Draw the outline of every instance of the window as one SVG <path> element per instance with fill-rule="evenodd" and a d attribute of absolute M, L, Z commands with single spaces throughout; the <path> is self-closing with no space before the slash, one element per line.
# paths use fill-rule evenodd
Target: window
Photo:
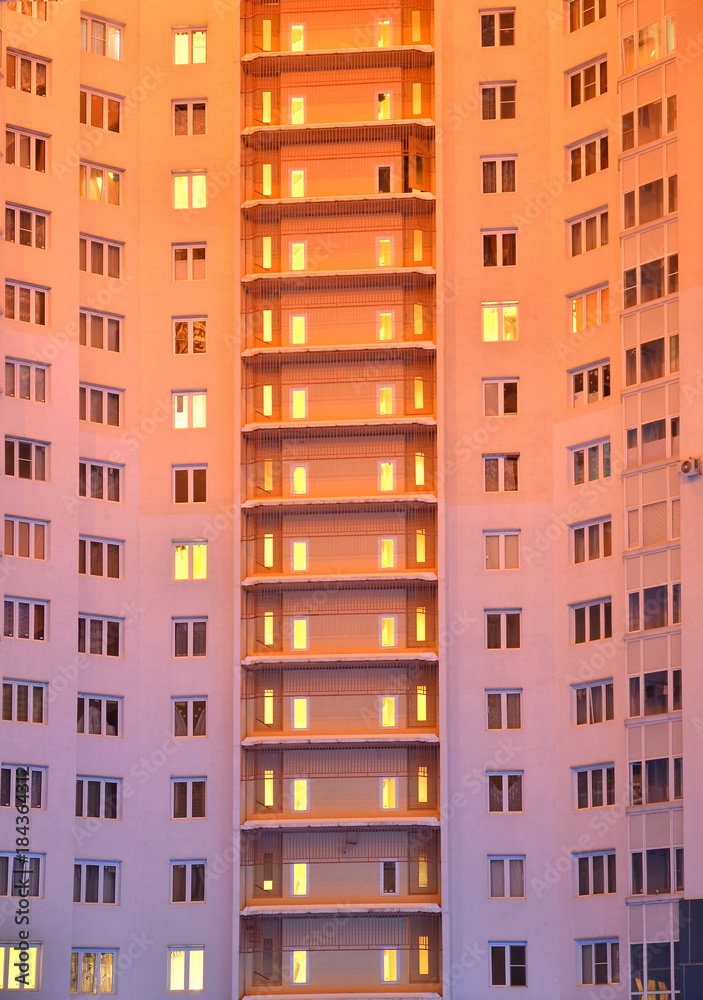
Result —
<path fill-rule="evenodd" d="M 394 949 L 384 949 L 381 953 L 381 981 L 395 983 L 399 982 L 399 973 L 398 950 Z"/>
<path fill-rule="evenodd" d="M 486 649 L 503 649 L 520 648 L 521 640 L 520 634 L 521 630 L 521 613 L 518 609 L 510 611 L 485 611 L 485 633 Z"/>
<path fill-rule="evenodd" d="M 12 359 L 5 359 L 5 396 L 40 402 L 46 402 L 46 386 L 48 370 L 48 366 Z"/>
<path fill-rule="evenodd" d="M 501 85 L 481 85 L 481 116 L 483 120 L 506 119 L 515 119 L 516 85 L 512 83 Z"/>
<path fill-rule="evenodd" d="M 620 983 L 619 970 L 619 944 L 617 939 L 608 940 L 576 941 L 577 950 L 580 957 L 581 985 L 604 984 Z"/>
<path fill-rule="evenodd" d="M 385 695 L 379 695 L 379 711 L 381 728 L 395 728 L 398 724 L 398 697 L 394 695 L 387 696 Z"/>
<path fill-rule="evenodd" d="M 381 648 L 391 648 L 397 646 L 397 616 L 379 616 L 379 621 L 380 643 Z"/>
<path fill-rule="evenodd" d="M 38 682 L 12 681 L 14 680 L 3 679 L 3 703 L 2 720 L 10 722 L 26 722 L 40 724 L 45 723 L 46 685 Z"/>
<path fill-rule="evenodd" d="M 609 894 L 616 892 L 616 856 L 614 850 L 603 853 L 574 854 L 575 870 L 577 885 L 578 896 Z"/>
<path fill-rule="evenodd" d="M 38 19 L 47 20 L 47 9 L 48 5 L 47 0 L 8 0 L 6 5 L 7 9 L 33 17 Z"/>
<path fill-rule="evenodd" d="M 198 737 L 207 735 L 206 719 L 207 699 L 203 697 L 172 698 L 173 714 L 173 733 L 175 737 Z"/>
<path fill-rule="evenodd" d="M 206 244 L 172 245 L 173 269 L 173 279 L 177 281 L 184 280 L 204 280 L 206 276 Z M 175 354 L 188 352 L 176 350 Z M 204 320 L 201 321 L 204 327 Z"/>
<path fill-rule="evenodd" d="M 526 943 L 489 943 L 490 953 L 490 986 L 527 986 L 526 977 Z"/>
<path fill-rule="evenodd" d="M 658 20 L 641 28 L 635 33 L 626 36 L 622 38 L 623 52 L 623 73 L 631 73 L 636 66 L 643 67 L 675 51 L 676 45 L 676 23 L 675 14 L 665 19 L 662 33 L 662 23 Z M 637 58 L 635 61 L 635 43 L 637 43 Z"/>
<path fill-rule="evenodd" d="M 186 902 L 205 902 L 205 861 L 171 861 L 171 902 L 175 903 Z"/>
<path fill-rule="evenodd" d="M 602 134 L 573 146 L 567 147 L 567 153 L 569 164 L 570 178 L 572 182 L 595 173 L 608 167 L 609 160 L 608 149 L 608 134 Z"/>
<path fill-rule="evenodd" d="M 299 778 L 297 779 L 292 779 L 290 783 L 291 809 L 296 812 L 305 812 L 309 811 L 309 779 L 305 778 Z"/>
<path fill-rule="evenodd" d="M 511 46 L 515 44 L 514 38 L 515 10 L 510 10 L 497 13 L 481 14 L 481 43 L 482 47 L 503 46 Z"/>
<path fill-rule="evenodd" d="M 571 391 L 571 403 L 573 407 L 597 402 L 609 397 L 611 393 L 610 374 L 610 362 L 600 362 L 569 372 L 569 376 Z"/>
<path fill-rule="evenodd" d="M 300 24 L 293 24 L 290 29 L 290 43 L 291 51 L 303 51 L 305 47 L 305 26 Z"/>
<path fill-rule="evenodd" d="M 119 579 L 122 575 L 121 571 L 124 543 L 120 541 L 113 541 L 98 539 L 82 535 L 79 539 L 79 552 L 78 569 L 80 574 L 84 574 Z"/>
<path fill-rule="evenodd" d="M 4 983 L 15 983 L 19 977 L 23 977 L 27 985 L 22 990 L 36 990 L 40 988 L 41 982 L 41 944 L 24 944 L 20 947 L 15 943 L 0 943 L 0 989 Z M 36 0 L 38 5 L 43 2 L 45 7 L 47 0 Z"/>
<path fill-rule="evenodd" d="M 380 461 L 378 464 L 378 487 L 380 492 L 393 491 L 395 488 L 395 461 Z"/>
<path fill-rule="evenodd" d="M 306 617 L 295 617 L 291 619 L 291 645 L 293 650 L 304 650 L 309 648 L 309 619 Z"/>
<path fill-rule="evenodd" d="M 7 87 L 44 97 L 47 95 L 47 81 L 48 63 L 35 57 L 7 50 L 6 55 L 6 73 L 5 82 Z"/>
<path fill-rule="evenodd" d="M 204 987 L 204 949 L 200 947 L 169 948 L 169 991 L 202 991 Z"/>
<path fill-rule="evenodd" d="M 302 495 L 307 494 L 307 465 L 291 466 L 291 490 L 294 495 Z"/>
<path fill-rule="evenodd" d="M 624 302 L 624 308 L 628 308 L 655 300 L 678 291 L 678 254 L 672 254 L 667 257 L 649 261 L 636 267 L 625 270 L 623 274 Z"/>
<path fill-rule="evenodd" d="M 173 629 L 174 657 L 207 656 L 207 619 L 173 619 Z"/>
<path fill-rule="evenodd" d="M 574 769 L 575 781 L 576 809 L 594 808 L 615 804 L 615 782 L 613 765 L 603 765 L 579 769 Z"/>
<path fill-rule="evenodd" d="M 377 193 L 390 193 L 391 191 L 392 166 L 388 165 L 377 166 Z"/>
<path fill-rule="evenodd" d="M 186 819 L 205 818 L 205 800 L 206 778 L 177 778 L 171 780 L 172 800 L 172 819 Z"/>
<path fill-rule="evenodd" d="M 665 757 L 630 763 L 630 800 L 632 805 L 655 804 L 680 799 L 683 795 L 683 757 L 666 758 Z"/>
<path fill-rule="evenodd" d="M 569 7 L 569 30 L 572 32 L 593 23 L 597 18 L 600 19 L 606 16 L 606 0 L 570 0 Z"/>
<path fill-rule="evenodd" d="M 38 601 L 28 599 L 9 597 L 4 598 L 4 636 L 31 640 L 42 641 L 46 639 L 45 629 L 48 616 L 48 602 Z"/>
<path fill-rule="evenodd" d="M 484 416 L 501 416 L 518 414 L 518 381 L 502 379 L 483 379 Z"/>
<path fill-rule="evenodd" d="M 523 772 L 509 772 L 503 773 L 487 772 L 488 788 L 488 812 L 523 812 Z"/>
<path fill-rule="evenodd" d="M 207 322 L 206 317 L 200 318 L 174 318 L 173 322 L 174 338 L 174 354 L 185 354 L 206 353 L 206 328 Z"/>
<path fill-rule="evenodd" d="M 28 805 L 30 809 L 45 809 L 46 768 L 39 766 L 23 766 L 8 764 L 3 764 L 0 770 L 0 807 L 9 807 L 16 808 L 17 804 Z M 43 716 L 43 694 L 41 702 Z"/>
<path fill-rule="evenodd" d="M 489 898 L 525 898 L 524 867 L 525 860 L 524 856 L 488 856 L 489 872 Z"/>
<path fill-rule="evenodd" d="M 626 349 L 626 385 L 632 385 L 640 382 L 645 383 L 679 371 L 679 341 L 678 334 L 674 334 L 667 339 L 663 337 L 642 343 L 637 347 Z"/>
<path fill-rule="evenodd" d="M 570 106 L 573 107 L 592 99 L 607 92 L 607 62 L 605 58 L 587 66 L 573 73 L 568 73 L 570 101 Z"/>
<path fill-rule="evenodd" d="M 80 270 L 102 275 L 119 278 L 121 274 L 121 258 L 122 244 L 93 237 L 81 236 L 79 240 L 79 266 Z"/>
<path fill-rule="evenodd" d="M 293 950 L 291 953 L 291 964 L 290 981 L 291 985 L 303 985 L 308 984 L 309 979 L 308 958 L 309 953 L 305 950 Z"/>
<path fill-rule="evenodd" d="M 207 33 L 205 27 L 183 27 L 174 29 L 174 64 L 206 63 L 206 49 Z"/>
<path fill-rule="evenodd" d="M 290 345 L 297 345 L 305 344 L 307 340 L 306 333 L 307 317 L 304 315 L 290 317 L 289 335 Z"/>
<path fill-rule="evenodd" d="M 594 326 L 607 322 L 609 318 L 609 287 L 606 286 L 569 296 L 567 301 L 569 310 L 571 331 L 575 333 Z"/>
<path fill-rule="evenodd" d="M 84 694 L 77 694 L 77 722 L 76 733 L 83 734 L 105 736 L 119 736 L 122 732 L 122 698 Z"/>
<path fill-rule="evenodd" d="M 84 994 L 113 994 L 116 990 L 116 982 L 115 975 L 118 965 L 117 950 L 93 950 L 73 949 L 71 955 L 70 992 Z"/>
<path fill-rule="evenodd" d="M 295 697 L 291 699 L 291 727 L 295 730 L 304 730 L 309 728 L 309 699 L 306 697 Z"/>
<path fill-rule="evenodd" d="M 117 133 L 121 132 L 121 115 L 122 99 L 81 88 L 80 93 L 80 122 L 88 125 Z"/>
<path fill-rule="evenodd" d="M 641 677 L 630 677 L 629 684 L 629 713 L 630 717 L 658 715 L 681 711 L 682 705 L 682 676 L 680 668 L 675 670 L 659 670 L 646 673 Z"/>
<path fill-rule="evenodd" d="M 177 467 L 173 466 L 172 470 L 173 476 L 173 491 L 174 503 L 198 503 L 207 501 L 207 466 L 193 466 Z"/>
<path fill-rule="evenodd" d="M 88 51 L 117 60 L 121 60 L 122 27 L 117 24 L 91 17 L 86 15 L 81 17 L 81 47 L 84 51 Z"/>
<path fill-rule="evenodd" d="M 567 223 L 570 233 L 570 253 L 572 257 L 608 244 L 608 212 L 604 211 Z"/>
<path fill-rule="evenodd" d="M 80 903 L 119 904 L 118 887 L 120 871 L 120 862 L 104 862 L 92 861 L 76 861 L 74 865 L 73 896 L 73 903 Z"/>
<path fill-rule="evenodd" d="M 381 93 L 377 93 L 376 106 L 376 114 L 377 120 L 389 120 L 391 117 L 391 92 L 383 92 Z"/>
<path fill-rule="evenodd" d="M 521 690 L 507 691 L 496 691 L 486 691 L 487 725 L 487 730 L 521 729 Z"/>
<path fill-rule="evenodd" d="M 484 532 L 485 569 L 489 570 L 498 569 L 519 569 L 519 549 L 520 533 L 512 531 L 501 531 L 499 532 Z"/>
<path fill-rule="evenodd" d="M 306 115 L 305 114 L 305 97 L 291 97 L 290 104 L 290 110 L 291 124 L 296 125 L 300 125 L 305 124 Z M 270 110 L 269 112 L 269 122 L 270 120 Z"/>
<path fill-rule="evenodd" d="M 635 190 L 624 192 L 623 215 L 623 228 L 627 229 L 663 218 L 666 214 L 676 212 L 678 207 L 678 179 L 676 173 L 665 178 L 661 178 L 641 185 Z M 665 199 L 665 180 L 666 182 L 666 202 Z"/>
<path fill-rule="evenodd" d="M 48 214 L 33 210 L 11 205 L 6 205 L 5 212 L 5 232 L 4 237 L 6 242 L 13 242 L 21 245 L 43 249 L 47 249 L 47 230 Z"/>
<path fill-rule="evenodd" d="M 84 346 L 116 352 L 120 352 L 121 340 L 121 330 L 123 318 L 100 313 L 88 312 L 82 310 L 79 314 L 79 343 Z"/>
<path fill-rule="evenodd" d="M 6 516 L 5 521 L 4 544 L 4 555 L 45 560 L 48 556 L 48 545 L 47 538 L 48 522 L 18 517 Z"/>
<path fill-rule="evenodd" d="M 290 415 L 292 419 L 305 419 L 307 415 L 307 389 L 291 389 L 290 394 Z M 267 414 L 264 409 L 264 415 L 270 415 L 270 413 Z"/>
<path fill-rule="evenodd" d="M 79 496 L 119 502 L 121 498 L 120 493 L 121 474 L 124 467 L 94 462 L 82 459 L 79 463 Z"/>
<path fill-rule="evenodd" d="M 631 853 L 631 895 L 645 894 L 650 895 L 684 891 L 684 847 L 677 847 L 673 849 L 663 848 L 635 852 Z M 668 967 L 668 954 L 666 960 Z M 650 959 L 650 970 L 652 964 Z"/>
<path fill-rule="evenodd" d="M 632 592 L 628 595 L 628 631 L 632 632 L 665 627 L 671 624 L 679 624 L 681 620 L 681 583 L 675 583 L 670 586 L 662 585 L 644 588 L 640 591 Z"/>
<path fill-rule="evenodd" d="M 572 606 L 573 618 L 573 642 L 577 644 L 612 637 L 612 606 L 610 598 L 604 600 L 589 602 L 584 604 Z"/>
<path fill-rule="evenodd" d="M 656 100 L 637 108 L 635 122 L 635 111 L 628 112 L 622 115 L 621 124 L 622 148 L 623 152 L 645 144 L 659 140 L 663 134 L 670 134 L 677 130 L 677 95 L 673 94 L 666 97 L 665 113 L 667 121 L 663 122 L 664 107 L 661 99 Z M 635 126 L 637 131 L 635 136 Z"/>
<path fill-rule="evenodd" d="M 78 651 L 95 655 L 122 656 L 121 647 L 122 619 L 119 619 L 82 615 L 78 619 Z"/>
<path fill-rule="evenodd" d="M 204 540 L 173 541 L 173 552 L 174 580 L 200 580 L 207 579 L 207 553 L 208 543 Z"/>
<path fill-rule="evenodd" d="M 506 231 L 494 233 L 482 232 L 483 250 L 483 267 L 508 266 L 515 266 L 517 262 L 516 257 L 516 247 L 517 231 Z"/>
<path fill-rule="evenodd" d="M 482 169 L 482 193 L 504 193 L 516 191 L 516 157 L 492 159 L 481 158 Z"/>
<path fill-rule="evenodd" d="M 606 519 L 571 527 L 573 562 L 576 564 L 591 560 L 610 556 L 612 552 L 611 533 L 611 519 Z"/>
<path fill-rule="evenodd" d="M 518 303 L 482 303 L 482 334 L 484 342 L 513 341 L 518 339 L 517 321 Z"/>
<path fill-rule="evenodd" d="M 39 172 L 46 172 L 46 156 L 47 136 L 43 136 L 33 133 L 22 131 L 17 128 L 6 128 L 6 164 L 15 165 Z"/>
<path fill-rule="evenodd" d="M 49 289 L 6 281 L 5 286 L 5 318 L 40 325 L 47 325 L 47 302 Z"/>
<path fill-rule="evenodd" d="M 573 485 L 578 485 L 603 478 L 607 478 L 611 475 L 610 446 L 609 440 L 591 445 L 571 449 Z"/>
<path fill-rule="evenodd" d="M 95 201 L 113 205 L 119 205 L 122 171 L 120 170 L 98 165 L 81 162 L 79 170 L 79 182 L 80 196 Z"/>
<path fill-rule="evenodd" d="M 380 806 L 382 810 L 395 810 L 397 807 L 398 777 L 382 777 L 380 780 Z"/>
<path fill-rule="evenodd" d="M 81 384 L 79 390 L 79 419 L 114 426 L 120 426 L 121 397 L 122 390 L 109 390 Z"/>
<path fill-rule="evenodd" d="M 596 724 L 605 721 L 610 721 L 614 719 L 613 698 L 613 681 L 600 681 L 590 684 L 581 685 L 573 687 L 575 702 L 575 713 L 576 725 Z"/>
<path fill-rule="evenodd" d="M 190 100 L 188 101 L 172 101 L 173 125 L 173 134 L 177 136 L 190 135 L 206 135 L 206 102 L 202 100 Z"/>
<path fill-rule="evenodd" d="M 26 441 L 5 437 L 5 475 L 30 480 L 47 481 L 46 461 L 48 445 L 30 441 Z"/>
<path fill-rule="evenodd" d="M 199 172 L 181 172 L 172 174 L 173 179 L 174 209 L 195 209 L 207 207 L 206 174 L 203 170 Z"/>
<path fill-rule="evenodd" d="M 507 455 L 483 456 L 484 472 L 484 492 L 518 491 L 518 469 L 519 455 L 509 454 Z"/>
<path fill-rule="evenodd" d="M 206 405 L 207 397 L 205 391 L 190 391 L 180 393 L 172 392 L 173 408 L 173 425 L 175 429 L 202 428 L 206 426 Z"/>
<path fill-rule="evenodd" d="M 121 783 L 121 779 L 113 778 L 96 778 L 79 776 L 76 780 L 76 791 L 75 816 L 105 819 L 119 819 L 119 790 Z"/>

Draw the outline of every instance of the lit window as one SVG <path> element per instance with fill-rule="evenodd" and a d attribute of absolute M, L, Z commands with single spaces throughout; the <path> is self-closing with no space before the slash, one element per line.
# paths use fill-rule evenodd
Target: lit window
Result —
<path fill-rule="evenodd" d="M 71 953 L 70 992 L 85 994 L 112 994 L 115 985 L 114 976 L 117 966 L 117 951 L 75 949 Z M 16 985 L 8 985 L 8 989 L 17 989 Z M 32 971 L 36 977 L 36 968 Z"/>
<path fill-rule="evenodd" d="M 264 702 L 263 721 L 265 725 L 273 725 L 274 701 L 274 693 L 273 689 L 264 689 Z"/>
<path fill-rule="evenodd" d="M 264 806 L 273 806 L 274 802 L 274 774 L 273 770 L 268 769 L 264 771 Z"/>
<path fill-rule="evenodd" d="M 382 538 L 380 541 L 380 563 L 382 569 L 395 567 L 395 538 Z"/>
<path fill-rule="evenodd" d="M 272 310 L 268 309 L 262 311 L 262 338 L 264 342 L 272 342 Z"/>
<path fill-rule="evenodd" d="M 304 197 L 305 193 L 305 171 L 301 169 L 291 170 L 290 179 L 291 197 Z"/>
<path fill-rule="evenodd" d="M 394 476 L 395 462 L 391 461 L 379 463 L 379 490 L 382 492 L 394 490 Z"/>
<path fill-rule="evenodd" d="M 169 952 L 169 991 L 202 991 L 204 987 L 204 948 L 172 948 Z"/>
<path fill-rule="evenodd" d="M 273 612 L 264 612 L 264 645 L 273 645 L 274 641 L 274 631 Z"/>
<path fill-rule="evenodd" d="M 291 51 L 303 51 L 305 47 L 305 30 L 304 25 L 296 24 L 292 25 L 290 30 L 291 38 Z"/>
<path fill-rule="evenodd" d="M 377 120 L 390 120 L 390 115 L 391 96 L 390 92 L 377 93 Z"/>
<path fill-rule="evenodd" d="M 423 453 L 415 453 L 415 483 L 417 486 L 421 486 L 425 485 L 425 457 Z"/>
<path fill-rule="evenodd" d="M 425 529 L 416 529 L 416 561 L 423 564 L 426 560 L 426 534 Z"/>
<path fill-rule="evenodd" d="M 205 208 L 207 203 L 206 182 L 207 180 L 205 172 L 199 173 L 173 173 L 174 208 L 178 209 Z"/>
<path fill-rule="evenodd" d="M 427 685 L 416 685 L 416 709 L 417 721 L 427 721 Z"/>
<path fill-rule="evenodd" d="M 308 648 L 308 618 L 294 618 L 292 621 L 292 626 L 293 649 L 297 650 Z"/>
<path fill-rule="evenodd" d="M 272 168 L 271 164 L 267 163 L 262 165 L 262 194 L 265 196 L 270 196 L 272 192 Z"/>
<path fill-rule="evenodd" d="M 264 463 L 263 490 L 270 493 L 273 489 L 273 460 L 265 460 Z"/>
<path fill-rule="evenodd" d="M 120 188 L 122 171 L 95 165 L 81 163 L 79 169 L 79 190 L 80 196 L 95 201 L 115 205 L 120 205 Z"/>
<path fill-rule="evenodd" d="M 394 615 L 389 617 L 381 617 L 380 622 L 380 631 L 381 647 L 396 647 L 396 619 Z"/>
<path fill-rule="evenodd" d="M 379 387 L 378 392 L 378 411 L 380 415 L 392 415 L 394 411 L 393 391 L 393 387 Z"/>
<path fill-rule="evenodd" d="M 304 419 L 307 415 L 307 389 L 291 390 L 291 413 L 293 419 Z"/>
<path fill-rule="evenodd" d="M 414 335 L 419 336 L 423 335 L 423 308 L 421 303 L 414 303 L 414 308 L 413 312 L 414 318 Z"/>
<path fill-rule="evenodd" d="M 414 380 L 414 403 L 415 409 L 424 409 L 424 384 L 422 378 L 415 377 Z"/>
<path fill-rule="evenodd" d="M 384 949 L 382 953 L 382 982 L 399 982 L 398 973 L 398 951 L 394 949 Z"/>
<path fill-rule="evenodd" d="M 269 236 L 262 236 L 262 267 L 269 270 L 272 266 L 272 238 Z"/>
<path fill-rule="evenodd" d="M 263 563 L 265 568 L 272 568 L 274 563 L 274 541 L 272 532 L 264 535 Z"/>
<path fill-rule="evenodd" d="M 264 19 L 262 26 L 262 51 L 271 51 L 272 41 L 272 23 L 270 19 Z"/>
<path fill-rule="evenodd" d="M 418 973 L 421 975 L 429 975 L 429 937 L 420 935 L 418 938 Z"/>
<path fill-rule="evenodd" d="M 421 12 L 418 10 L 412 10 L 412 42 L 421 42 Z"/>
<path fill-rule="evenodd" d="M 416 637 L 417 641 L 426 641 L 426 612 L 425 608 L 416 608 Z"/>
<path fill-rule="evenodd" d="M 428 803 L 428 770 L 427 766 L 419 766 L 417 774 L 418 792 L 418 802 L 423 803 Z"/>
<path fill-rule="evenodd" d="M 422 111 L 422 84 L 419 82 L 414 82 L 412 92 L 412 111 L 413 115 L 419 115 Z"/>
<path fill-rule="evenodd" d="M 272 416 L 273 410 L 273 385 L 267 384 L 262 386 L 262 415 L 268 417 Z"/>
<path fill-rule="evenodd" d="M 292 952 L 291 961 L 292 970 L 291 981 L 293 985 L 304 985 L 308 983 L 308 952 L 303 950 L 296 950 Z"/>
<path fill-rule="evenodd" d="M 306 266 L 306 262 L 305 243 L 301 242 L 295 242 L 291 244 L 291 270 L 304 270 Z"/>
<path fill-rule="evenodd" d="M 302 465 L 293 467 L 292 474 L 293 493 L 300 495 L 307 493 L 307 466 Z"/>
<path fill-rule="evenodd" d="M 262 94 L 262 106 L 261 119 L 263 123 L 271 123 L 271 98 L 272 96 L 270 91 L 264 91 Z"/>
<path fill-rule="evenodd" d="M 377 43 L 378 47 L 387 47 L 391 45 L 391 23 L 389 19 L 379 19 L 377 22 Z"/>
<path fill-rule="evenodd" d="M 174 542 L 174 580 L 195 580 L 207 578 L 207 542 Z"/>
<path fill-rule="evenodd" d="M 392 262 L 391 258 L 392 248 L 392 241 L 388 238 L 380 238 L 378 241 L 378 266 L 390 266 Z"/>
<path fill-rule="evenodd" d="M 308 864 L 304 862 L 295 862 L 292 866 L 291 878 L 292 886 L 292 894 L 296 896 L 307 896 L 308 892 Z"/>
<path fill-rule="evenodd" d="M 172 393 L 173 405 L 173 425 L 175 429 L 202 428 L 206 427 L 206 402 L 207 398 L 205 392 L 189 392 L 185 393 Z"/>
<path fill-rule="evenodd" d="M 398 712 L 397 710 L 398 700 L 397 696 L 380 696 L 381 706 L 381 724 L 382 728 L 395 728 L 398 724 Z"/>
<path fill-rule="evenodd" d="M 389 312 L 379 313 L 378 338 L 379 341 L 389 341 L 393 340 L 392 313 Z"/>
<path fill-rule="evenodd" d="M 296 125 L 301 125 L 305 123 L 305 97 L 291 97 L 291 124 Z"/>
<path fill-rule="evenodd" d="M 381 780 L 381 808 L 384 810 L 393 810 L 397 808 L 397 785 L 398 779 L 394 777 L 383 777 Z"/>
<path fill-rule="evenodd" d="M 304 697 L 297 697 L 292 699 L 292 728 L 298 730 L 307 729 L 309 725 L 308 714 L 308 698 Z"/>
<path fill-rule="evenodd" d="M 518 340 L 517 327 L 517 303 L 494 303 L 482 305 L 482 329 L 484 342 L 505 341 Z"/>
<path fill-rule="evenodd" d="M 206 28 L 179 28 L 174 31 L 174 64 L 206 63 Z"/>
<path fill-rule="evenodd" d="M 193 318 L 181 319 L 173 318 L 174 353 L 178 355 L 206 353 L 207 327 L 207 319 L 204 317 L 199 319 Z M 111 343 L 119 344 L 119 321 L 115 330 L 111 334 L 111 326 L 115 321 L 108 319 L 108 335 L 107 342 L 109 350 Z M 94 333 L 91 326 L 91 338 Z"/>
<path fill-rule="evenodd" d="M 307 553 L 308 543 L 305 541 L 295 541 L 292 543 L 293 555 L 293 571 L 306 571 L 308 567 L 307 564 Z"/>
<path fill-rule="evenodd" d="M 290 341 L 292 345 L 305 344 L 306 342 L 306 316 L 302 315 L 303 316 L 291 316 L 290 335 Z"/>
<path fill-rule="evenodd" d="M 309 779 L 293 779 L 292 784 L 292 805 L 293 811 L 308 811 L 309 807 L 308 799 L 309 795 Z"/>

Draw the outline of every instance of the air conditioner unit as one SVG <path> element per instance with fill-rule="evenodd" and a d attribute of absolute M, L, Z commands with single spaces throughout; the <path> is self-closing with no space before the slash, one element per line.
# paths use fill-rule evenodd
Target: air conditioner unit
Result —
<path fill-rule="evenodd" d="M 689 457 L 680 462 L 679 475 L 691 478 L 695 476 L 700 476 L 702 471 L 701 460 L 699 457 Z"/>

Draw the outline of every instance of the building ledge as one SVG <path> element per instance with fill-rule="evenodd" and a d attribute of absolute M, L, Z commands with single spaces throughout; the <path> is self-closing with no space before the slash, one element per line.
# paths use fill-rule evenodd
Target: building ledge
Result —
<path fill-rule="evenodd" d="M 413 118 L 407 119 L 400 118 L 394 119 L 371 119 L 359 121 L 336 121 L 325 123 L 283 124 L 263 124 L 248 126 L 240 131 L 240 135 L 249 136 L 262 132 L 301 132 L 319 130 L 327 130 L 331 128 L 347 129 L 362 127 L 375 127 L 388 128 L 396 125 L 407 126 L 420 125 L 426 128 L 435 128 L 435 120 L 431 118 Z"/>
<path fill-rule="evenodd" d="M 380 913 L 397 914 L 426 913 L 441 913 L 441 906 L 436 903 L 398 903 L 391 905 L 384 903 L 347 903 L 343 904 L 302 904 L 298 906 L 292 905 L 251 905 L 241 908 L 240 916 L 280 914 L 287 915 L 318 915 L 343 913 L 370 914 L 376 915 Z"/>
<path fill-rule="evenodd" d="M 437 498 L 435 494 L 412 494 L 394 494 L 393 498 L 383 497 L 377 495 L 357 496 L 343 496 L 316 498 L 304 497 L 256 498 L 248 499 L 241 504 L 242 509 L 247 509 L 259 506 L 279 506 L 284 505 L 307 506 L 315 506 L 329 504 L 352 504 L 381 503 L 396 504 L 400 502 L 409 503 L 422 503 L 437 504 Z"/>
<path fill-rule="evenodd" d="M 282 50 L 247 53 L 240 58 L 243 63 L 247 63 L 263 59 L 289 57 L 302 60 L 305 56 L 348 55 L 363 53 L 378 53 L 397 52 L 404 53 L 416 50 L 430 54 L 434 54 L 434 47 L 426 43 L 417 42 L 408 45 L 390 46 L 364 46 L 324 49 Z"/>
<path fill-rule="evenodd" d="M 390 570 L 386 573 L 373 572 L 354 574 L 296 574 L 247 577 L 241 581 L 241 587 L 249 587 L 264 583 L 269 584 L 276 584 L 317 583 L 335 582 L 342 583 L 371 581 L 394 582 L 416 580 L 432 582 L 437 582 L 437 574 L 433 572 L 423 572 L 413 571 L 399 572 L 395 570 Z"/>
<path fill-rule="evenodd" d="M 414 264 L 407 267 L 387 267 L 379 266 L 371 268 L 347 269 L 340 269 L 328 271 L 316 270 L 277 271 L 253 273 L 248 273 L 241 277 L 241 282 L 247 283 L 262 279 L 268 280 L 277 279 L 320 278 L 372 275 L 376 274 L 383 275 L 391 274 L 399 276 L 405 276 L 410 273 L 414 272 L 430 276 L 436 276 L 436 268 L 427 266 L 418 266 Z"/>
<path fill-rule="evenodd" d="M 239 825 L 241 830 L 269 829 L 348 829 L 352 827 L 387 827 L 391 829 L 400 826 L 404 827 L 423 826 L 440 827 L 440 819 L 434 816 L 402 817 L 361 817 L 354 816 L 344 819 L 317 820 L 290 820 L 283 818 L 248 820 Z"/>
<path fill-rule="evenodd" d="M 392 744 L 439 743 L 439 738 L 436 734 L 428 733 L 419 734 L 390 732 L 386 734 L 358 734 L 340 735 L 336 734 L 292 735 L 279 733 L 269 736 L 260 735 L 244 737 L 241 742 L 241 746 L 279 745 L 283 746 L 290 745 L 311 745 L 318 744 L 331 745 L 347 743 L 360 744 Z"/>
<path fill-rule="evenodd" d="M 276 198 L 270 197 L 243 201 L 239 207 L 243 209 L 264 206 L 291 205 L 295 206 L 308 203 L 327 204 L 333 205 L 340 202 L 359 202 L 368 200 L 374 202 L 381 200 L 399 201 L 413 199 L 426 200 L 430 202 L 436 202 L 435 193 L 417 190 L 409 192 L 396 192 L 374 193 L 359 195 L 347 195 L 327 196 Z"/>
<path fill-rule="evenodd" d="M 264 429 L 276 430 L 317 429 L 328 429 L 339 428 L 344 430 L 355 427 L 378 427 L 404 425 L 419 425 L 433 427 L 437 425 L 436 417 L 426 416 L 393 416 L 385 418 L 353 419 L 346 421 L 333 420 L 329 421 L 296 420 L 256 422 L 244 424 L 241 428 L 241 433 L 251 433 Z"/>
<path fill-rule="evenodd" d="M 407 650 L 384 656 L 376 653 L 367 653 L 359 652 L 347 654 L 337 653 L 316 654 L 302 653 L 298 656 L 280 651 L 265 655 L 249 655 L 241 659 L 241 664 L 245 666 L 256 663 L 289 663 L 299 665 L 309 662 L 345 662 L 392 663 L 398 661 L 419 660 L 434 662 L 439 660 L 438 653 L 416 650 Z"/>
<path fill-rule="evenodd" d="M 437 351 L 437 346 L 435 342 L 427 340 L 415 342 L 408 340 L 403 341 L 388 341 L 382 342 L 376 341 L 365 343 L 357 343 L 346 345 L 340 344 L 313 346 L 309 345 L 248 348 L 241 352 L 241 357 L 245 358 L 263 355 L 280 354 L 300 355 L 305 354 L 315 355 L 327 353 L 376 351 L 380 353 L 399 349 L 404 350 L 420 349 L 426 351 Z"/>

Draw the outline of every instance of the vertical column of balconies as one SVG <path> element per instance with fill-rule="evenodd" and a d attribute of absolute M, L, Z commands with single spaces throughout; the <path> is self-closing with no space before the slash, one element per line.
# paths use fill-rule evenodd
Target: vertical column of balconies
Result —
<path fill-rule="evenodd" d="M 358 7 L 287 0 L 243 3 L 242 407 L 242 666 L 242 767 L 241 988 L 245 994 L 327 993 L 428 995 L 439 991 L 439 756 L 437 706 L 436 377 L 434 338 L 435 245 L 432 8 L 425 2 L 367 11 L 362 21 Z"/>
<path fill-rule="evenodd" d="M 620 166 L 623 293 L 621 328 L 625 365 L 625 387 L 623 393 L 626 529 L 625 574 L 627 623 L 629 806 L 628 810 L 631 996 L 638 997 L 655 983 L 659 997 L 678 996 L 675 969 L 678 963 L 677 896 L 684 891 L 683 846 L 683 767 L 681 717 L 683 683 L 681 657 L 681 594 L 679 508 L 679 419 L 678 230 L 676 20 L 669 5 L 631 0 L 618 8 L 622 60 L 619 91 L 622 128 Z"/>

